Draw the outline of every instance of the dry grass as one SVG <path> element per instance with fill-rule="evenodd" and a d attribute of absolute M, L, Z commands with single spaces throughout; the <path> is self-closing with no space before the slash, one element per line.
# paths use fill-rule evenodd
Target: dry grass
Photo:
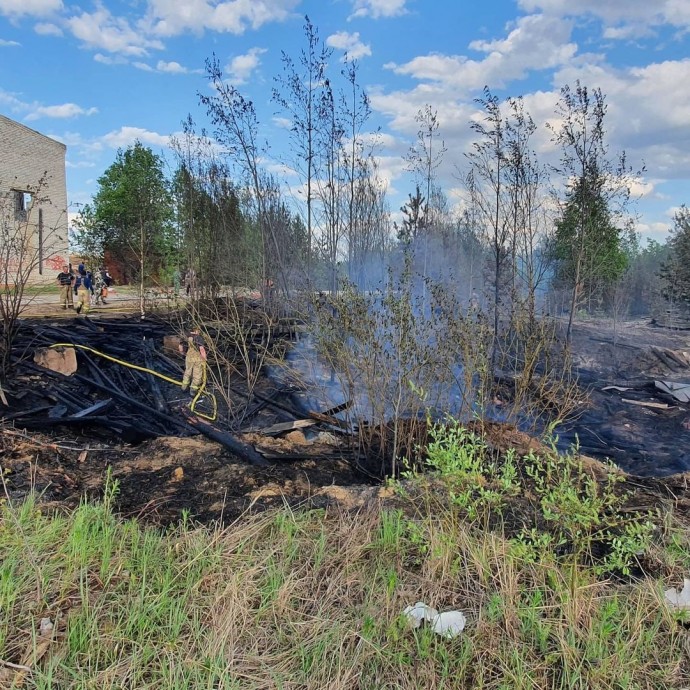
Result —
<path fill-rule="evenodd" d="M 429 494 L 406 513 L 374 506 L 357 513 L 283 509 L 249 517 L 221 530 L 186 525 L 165 532 L 115 518 L 110 509 L 114 493 L 108 489 L 103 505 L 84 504 L 70 516 L 45 516 L 32 500 L 20 505 L 4 504 L 0 520 L 0 687 L 51 688 L 275 688 L 352 689 L 397 688 L 682 688 L 690 685 L 689 635 L 663 603 L 662 582 L 647 580 L 622 585 L 598 581 L 589 569 L 560 566 L 548 552 L 535 562 L 522 561 L 506 538 L 462 521 L 457 513 Z M 425 629 L 411 630 L 400 614 L 407 605 L 421 600 L 441 610 L 461 609 L 469 620 L 465 633 L 449 641 Z M 54 631 L 41 635 L 38 625 L 45 616 L 55 623 Z"/>

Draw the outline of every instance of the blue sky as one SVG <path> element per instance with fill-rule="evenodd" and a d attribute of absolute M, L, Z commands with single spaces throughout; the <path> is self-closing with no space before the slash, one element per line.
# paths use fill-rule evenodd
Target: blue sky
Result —
<path fill-rule="evenodd" d="M 359 60 L 361 80 L 371 97 L 372 127 L 381 126 L 380 162 L 391 192 L 391 207 L 396 209 L 412 188 L 403 159 L 416 135 L 415 114 L 428 103 L 438 112 L 441 134 L 448 150 L 439 173 L 452 203 L 460 203 L 462 195 L 456 172 L 473 141 L 468 121 L 477 114 L 475 101 L 486 83 L 498 97 L 521 96 L 538 125 L 552 119 L 560 87 L 577 79 L 590 88 L 600 87 L 608 98 L 607 136 L 612 153 L 624 148 L 633 167 L 646 166 L 646 174 L 634 183 L 640 217 L 638 227 L 643 236 L 665 240 L 675 208 L 690 200 L 690 0 L 361 0 L 140 0 L 120 1 L 0 0 L 0 112 L 68 144 L 68 195 L 73 212 L 97 190 L 96 180 L 113 160 L 117 149 L 139 140 L 161 153 L 188 113 L 201 125 L 207 124 L 196 95 L 209 89 L 203 74 L 204 60 L 215 52 L 230 79 L 254 102 L 277 159 L 285 149 L 288 134 L 275 123 L 276 107 L 270 100 L 275 76 L 281 73 L 281 49 L 296 58 L 304 44 L 303 19 L 307 13 L 324 41 L 334 48 L 333 69 L 345 50 Z M 541 126 L 536 143 L 545 160 L 554 153 L 547 131 Z"/>

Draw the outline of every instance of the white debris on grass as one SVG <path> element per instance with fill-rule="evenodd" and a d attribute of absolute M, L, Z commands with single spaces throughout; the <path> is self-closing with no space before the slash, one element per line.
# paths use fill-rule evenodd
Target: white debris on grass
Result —
<path fill-rule="evenodd" d="M 448 638 L 452 638 L 458 635 L 464 630 L 466 623 L 466 617 L 461 611 L 448 611 L 438 614 L 431 622 L 433 631 L 438 634 Z"/>
<path fill-rule="evenodd" d="M 403 612 L 412 628 L 419 628 L 425 620 L 430 623 L 432 631 L 447 638 L 453 638 L 459 634 L 464 630 L 466 623 L 466 617 L 461 611 L 449 611 L 440 613 L 435 609 L 422 602 L 418 602 L 412 606 L 408 606 Z"/>
<path fill-rule="evenodd" d="M 413 628 L 419 628 L 424 620 L 431 622 L 438 615 L 438 611 L 421 602 L 417 602 L 414 606 L 407 606 L 403 613 L 407 617 L 410 624 Z"/>
<path fill-rule="evenodd" d="M 671 606 L 677 609 L 690 611 L 690 579 L 686 578 L 685 577 L 683 589 L 680 591 L 674 588 L 665 591 L 665 598 Z"/>

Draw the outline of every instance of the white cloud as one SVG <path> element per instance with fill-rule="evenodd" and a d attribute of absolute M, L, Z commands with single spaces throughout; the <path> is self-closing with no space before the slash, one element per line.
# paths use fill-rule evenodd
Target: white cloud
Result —
<path fill-rule="evenodd" d="M 256 30 L 266 23 L 284 21 L 299 4 L 299 0 L 223 0 L 216 2 L 209 0 L 150 0 L 147 21 L 156 35 L 165 36 L 175 36 L 187 31 L 200 33 L 207 29 L 214 31 L 241 34 L 249 27 Z"/>
<path fill-rule="evenodd" d="M 155 67 L 143 62 L 137 61 L 131 63 L 136 68 L 148 72 L 156 72 L 172 74 L 183 74 L 202 73 L 204 70 L 196 69 L 190 69 L 175 61 L 171 61 L 167 62 L 159 59 Z"/>
<path fill-rule="evenodd" d="M 405 14 L 407 11 L 405 7 L 406 0 L 352 0 L 353 12 L 349 19 L 369 16 L 375 19 L 386 17 L 391 17 Z"/>
<path fill-rule="evenodd" d="M 389 133 L 375 131 L 361 134 L 358 138 L 359 140 L 366 149 L 375 149 L 382 148 L 390 150 L 398 146 L 399 142 L 396 137 Z"/>
<path fill-rule="evenodd" d="M 390 118 L 389 123 L 392 129 L 410 136 L 415 136 L 419 126 L 415 119 L 419 111 L 429 104 L 433 104 L 433 108 L 437 111 L 440 122 L 440 127 L 445 130 L 449 128 L 466 128 L 471 115 L 475 111 L 475 107 L 471 102 L 463 103 L 456 97 L 453 88 L 445 88 L 421 84 L 411 90 L 385 93 L 377 89 L 372 89 L 369 94 L 372 108 Z"/>
<path fill-rule="evenodd" d="M 280 128 L 289 130 L 292 126 L 292 122 L 289 118 L 277 116 L 273 116 L 272 120 L 275 125 Z"/>
<path fill-rule="evenodd" d="M 0 39 L 0 47 L 19 47 L 22 45 L 19 42 L 10 40 Z"/>
<path fill-rule="evenodd" d="M 233 57 L 225 68 L 229 80 L 235 85 L 240 85 L 246 83 L 252 74 L 260 66 L 260 55 L 266 52 L 266 49 L 256 47 L 251 49 L 245 54 Z"/>
<path fill-rule="evenodd" d="M 665 242 L 668 238 L 671 224 L 658 221 L 654 221 L 642 220 L 636 224 L 635 229 L 645 238 L 654 240 L 658 242 Z"/>
<path fill-rule="evenodd" d="M 604 39 L 623 40 L 627 40 L 650 35 L 653 33 L 651 27 L 648 25 L 644 24 L 642 25 L 629 25 L 617 27 L 609 27 L 605 28 L 602 35 Z"/>
<path fill-rule="evenodd" d="M 184 67 L 179 63 L 175 61 L 171 61 L 167 62 L 162 60 L 159 60 L 156 67 L 157 71 L 164 72 L 175 74 L 182 74 L 190 72 L 186 67 Z"/>
<path fill-rule="evenodd" d="M 66 164 L 66 168 L 74 169 L 78 169 L 91 168 L 95 167 L 95 163 L 88 161 L 83 161 L 73 162 L 67 159 Z"/>
<path fill-rule="evenodd" d="M 144 144 L 167 147 L 170 141 L 171 135 L 164 135 L 138 127 L 124 126 L 117 130 L 113 130 L 99 139 L 102 143 L 113 148 L 124 148 L 133 144 L 138 141 Z"/>
<path fill-rule="evenodd" d="M 40 35 L 63 36 L 63 31 L 60 27 L 53 23 L 47 22 L 37 23 L 34 27 L 35 32 Z"/>
<path fill-rule="evenodd" d="M 161 60 L 159 60 L 156 66 L 156 71 L 177 74 L 203 73 L 203 70 L 199 69 L 190 69 L 181 65 L 181 64 L 175 61 L 166 62 Z"/>
<path fill-rule="evenodd" d="M 296 171 L 292 168 L 286 164 L 277 162 L 279 163 L 270 163 L 266 165 L 266 171 L 279 177 L 285 181 L 288 178 L 295 178 L 298 176 Z"/>
<path fill-rule="evenodd" d="M 646 179 L 640 176 L 636 176 L 634 177 L 629 177 L 625 182 L 633 199 L 640 199 L 648 197 L 652 197 L 655 191 L 655 182 Z"/>
<path fill-rule="evenodd" d="M 599 87 L 605 95 L 608 108 L 606 120 L 607 134 L 612 147 L 616 150 L 625 149 L 635 166 L 644 160 L 651 174 L 665 179 L 690 177 L 690 131 L 686 125 L 690 120 L 690 103 L 685 89 L 678 86 L 690 83 L 690 59 L 647 64 L 647 66 L 625 69 L 615 69 L 605 64 L 564 67 L 554 77 L 554 84 L 574 84 L 576 78 L 591 88 Z"/>
<path fill-rule="evenodd" d="M 163 49 L 163 44 L 157 39 L 152 39 L 147 36 L 144 31 L 133 29 L 125 18 L 113 16 L 107 9 L 101 6 L 94 12 L 90 13 L 86 12 L 68 19 L 66 23 L 76 38 L 80 39 L 86 47 L 129 56 L 142 56 L 147 55 L 150 49 Z"/>
<path fill-rule="evenodd" d="M 66 104 L 47 106 L 38 106 L 24 118 L 27 121 L 33 121 L 44 117 L 51 118 L 66 119 L 84 115 L 88 116 L 97 113 L 98 109 L 94 107 L 86 109 L 73 103 L 64 103 Z"/>
<path fill-rule="evenodd" d="M 479 61 L 470 59 L 465 56 L 434 54 L 417 57 L 402 66 L 391 62 L 384 66 L 399 74 L 408 75 L 420 80 L 427 80 L 466 92 L 479 90 L 489 83 L 493 88 L 503 86 L 512 80 L 524 78 L 529 71 L 552 68 L 571 62 L 577 51 L 577 45 L 569 41 L 573 25 L 570 21 L 539 15 L 532 15 L 518 19 L 505 39 L 489 41 L 475 41 L 469 45 L 474 50 L 487 53 L 487 57 Z"/>
<path fill-rule="evenodd" d="M 518 5 L 527 12 L 542 11 L 553 16 L 590 16 L 599 18 L 609 30 L 605 34 L 610 38 L 628 38 L 646 33 L 650 26 L 672 25 L 678 27 L 690 27 L 690 3 L 684 0 L 519 0 Z"/>
<path fill-rule="evenodd" d="M 5 91 L 0 88 L 0 104 L 7 108 L 14 113 L 20 112 L 28 107 L 28 105 L 19 99 L 16 94 Z"/>
<path fill-rule="evenodd" d="M 390 155 L 377 155 L 375 158 L 377 166 L 377 176 L 385 185 L 388 191 L 392 196 L 399 192 L 394 185 L 394 181 L 406 175 L 406 164 L 403 158 L 398 155 L 388 156 Z"/>
<path fill-rule="evenodd" d="M 17 17 L 25 15 L 34 16 L 46 16 L 59 11 L 63 8 L 62 0 L 0 0 L 0 15 L 15 16 Z"/>
<path fill-rule="evenodd" d="M 99 155 L 103 149 L 103 145 L 101 141 L 90 139 L 85 139 L 80 133 L 67 131 L 58 134 L 49 132 L 48 136 L 65 144 L 68 148 L 71 155 L 75 152 L 80 156 L 93 157 Z"/>
<path fill-rule="evenodd" d="M 129 62 L 126 58 L 119 56 L 107 56 L 100 53 L 95 53 L 93 59 L 97 62 L 104 64 L 110 65 L 123 64 L 128 64 Z"/>
<path fill-rule="evenodd" d="M 24 121 L 32 121 L 44 118 L 65 119 L 85 115 L 92 115 L 98 112 L 97 108 L 93 107 L 89 108 L 85 108 L 73 103 L 68 103 L 56 105 L 46 106 L 38 102 L 27 102 L 21 99 L 18 94 L 5 91 L 0 88 L 0 106 L 3 106 L 15 115 L 23 115 Z"/>
<path fill-rule="evenodd" d="M 371 56 L 372 52 L 370 46 L 361 42 L 359 32 L 351 33 L 343 31 L 330 35 L 326 40 L 326 44 L 335 49 L 344 51 L 349 59 L 357 60 L 365 56 Z M 344 61 L 344 57 L 340 59 Z"/>

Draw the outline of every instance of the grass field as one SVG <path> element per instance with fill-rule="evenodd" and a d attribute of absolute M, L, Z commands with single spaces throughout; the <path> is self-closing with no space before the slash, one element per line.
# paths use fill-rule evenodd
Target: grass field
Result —
<path fill-rule="evenodd" d="M 196 526 L 185 520 L 174 528 L 163 529 L 121 519 L 112 512 L 118 488 L 109 482 L 101 504 L 85 503 L 70 515 L 44 515 L 35 499 L 3 503 L 0 526 L 0 688 L 166 689 L 215 688 L 411 689 L 458 688 L 534 689 L 690 688 L 690 637 L 681 617 L 664 603 L 663 589 L 688 572 L 687 536 L 674 532 L 657 556 L 665 565 L 666 577 L 604 578 L 573 558 L 559 557 L 552 548 L 529 548 L 487 526 L 486 515 L 472 520 L 437 488 L 413 481 L 415 497 L 407 496 L 410 484 L 398 486 L 400 507 L 373 505 L 357 512 L 284 508 L 246 517 L 227 527 Z M 465 631 L 451 640 L 426 628 L 412 629 L 401 613 L 418 600 L 442 610 L 459 609 L 468 617 Z"/>

